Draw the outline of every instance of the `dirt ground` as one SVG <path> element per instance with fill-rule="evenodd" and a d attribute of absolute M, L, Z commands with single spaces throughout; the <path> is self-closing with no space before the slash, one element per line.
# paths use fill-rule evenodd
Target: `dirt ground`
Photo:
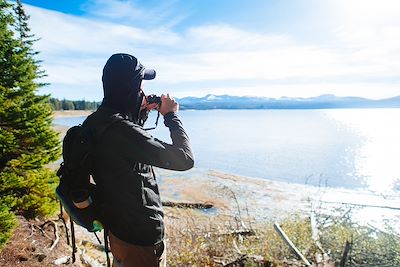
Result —
<path fill-rule="evenodd" d="M 372 218 L 382 220 L 389 215 L 400 223 L 400 216 L 395 208 L 400 202 L 400 195 L 375 195 L 371 192 L 329 188 L 320 188 L 307 185 L 302 185 L 238 176 L 215 171 L 207 171 L 195 169 L 187 172 L 173 172 L 157 169 L 157 176 L 163 201 L 186 203 L 195 203 L 212 204 L 213 208 L 205 209 L 186 209 L 165 207 L 165 217 L 167 229 L 179 229 L 179 224 L 185 227 L 193 225 L 193 232 L 206 230 L 211 227 L 219 227 L 216 221 L 223 223 L 235 221 L 231 218 L 238 218 L 256 230 L 258 225 L 263 225 L 297 214 L 308 216 L 313 209 L 320 209 L 329 212 L 346 202 L 363 205 L 359 207 L 360 214 L 366 216 L 368 223 L 373 224 Z M 55 263 L 70 260 L 71 248 L 67 244 L 64 225 L 55 216 L 53 220 L 57 225 L 58 234 L 60 239 L 54 249 L 50 249 L 55 238 L 54 229 L 51 223 L 43 226 L 44 221 L 28 221 L 18 216 L 19 225 L 7 245 L 0 253 L 0 267 L 17 266 L 57 266 Z M 71 266 L 105 266 L 106 259 L 103 247 L 99 244 L 94 235 L 77 226 L 76 231 L 78 250 L 76 256 L 77 262 Z"/>
<path fill-rule="evenodd" d="M 53 243 L 56 238 L 54 233 L 54 229 L 53 225 L 48 223 L 44 228 L 42 225 L 45 221 L 33 220 L 28 221 L 18 215 L 18 225 L 14 232 L 12 237 L 4 248 L 0 253 L 0 266 L 3 267 L 26 266 L 32 267 L 55 266 L 59 262 L 70 262 L 71 249 L 67 244 L 64 232 L 64 228 L 56 221 L 58 230 L 59 240 L 53 249 L 51 249 Z M 76 263 L 67 266 L 82 266 L 78 256 Z"/>

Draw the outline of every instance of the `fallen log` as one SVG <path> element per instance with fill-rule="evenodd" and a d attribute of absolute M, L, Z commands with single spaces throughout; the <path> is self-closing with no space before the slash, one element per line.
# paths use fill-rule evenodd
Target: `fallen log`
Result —
<path fill-rule="evenodd" d="M 184 208 L 199 209 L 208 209 L 213 208 L 213 204 L 207 203 L 201 203 L 183 202 L 177 202 L 167 201 L 163 201 L 162 204 L 163 206 L 170 207 Z"/>
<path fill-rule="evenodd" d="M 246 236 L 252 236 L 256 234 L 254 230 L 250 229 L 241 229 L 243 230 L 237 229 L 239 230 L 235 230 L 228 232 L 223 233 L 220 235 L 231 236 L 229 235 L 234 236 L 239 236 L 237 235 Z"/>

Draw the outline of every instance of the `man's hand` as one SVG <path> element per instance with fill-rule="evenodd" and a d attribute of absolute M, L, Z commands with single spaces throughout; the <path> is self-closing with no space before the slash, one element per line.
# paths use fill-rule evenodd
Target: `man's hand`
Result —
<path fill-rule="evenodd" d="M 179 108 L 179 104 L 176 102 L 174 98 L 169 96 L 169 94 L 166 95 L 162 94 L 161 97 L 161 106 L 159 107 L 159 111 L 164 117 L 167 113 L 172 112 L 178 112 Z"/>

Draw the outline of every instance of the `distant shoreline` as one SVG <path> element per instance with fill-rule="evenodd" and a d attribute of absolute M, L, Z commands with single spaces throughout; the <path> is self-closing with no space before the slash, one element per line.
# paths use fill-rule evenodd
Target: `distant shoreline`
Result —
<path fill-rule="evenodd" d="M 54 118 L 69 117 L 74 117 L 87 116 L 94 112 L 91 110 L 64 110 L 62 111 L 55 111 L 53 112 L 53 116 Z"/>
<path fill-rule="evenodd" d="M 211 111 L 220 110 L 277 110 L 321 110 L 344 109 L 396 109 L 400 108 L 400 107 L 288 107 L 284 108 L 280 107 L 260 108 L 238 107 L 229 108 L 219 107 L 204 108 L 200 107 L 188 107 L 181 105 L 180 107 L 180 111 L 202 111 L 213 110 Z M 76 117 L 87 116 L 94 112 L 94 110 L 65 110 L 61 111 L 53 111 L 53 118 L 72 117 Z"/>
<path fill-rule="evenodd" d="M 220 95 L 209 94 L 203 97 L 190 97 L 190 96 L 176 99 L 180 105 L 180 110 L 189 109 L 201 110 L 218 109 L 322 109 L 363 108 L 400 108 L 400 96 L 396 96 L 382 99 L 369 99 L 361 97 L 351 96 L 336 96 L 332 94 L 324 94 L 319 96 L 303 98 L 304 97 L 284 97 L 276 98 L 253 96 L 242 96 Z M 78 100 L 61 100 L 55 99 L 58 104 L 66 104 L 66 102 L 70 102 L 74 108 L 79 108 L 88 107 L 93 108 L 96 106 L 101 105 L 102 102 Z M 82 102 L 87 103 L 88 105 L 82 105 Z"/>
<path fill-rule="evenodd" d="M 92 113 L 94 112 L 90 110 L 66 110 L 64 111 L 54 111 L 53 114 L 53 119 L 62 118 L 81 117 L 86 117 Z M 59 135 L 60 140 L 64 140 L 63 139 L 67 131 L 70 127 L 69 127 L 65 125 L 55 124 L 53 120 L 53 124 L 52 127 Z"/>

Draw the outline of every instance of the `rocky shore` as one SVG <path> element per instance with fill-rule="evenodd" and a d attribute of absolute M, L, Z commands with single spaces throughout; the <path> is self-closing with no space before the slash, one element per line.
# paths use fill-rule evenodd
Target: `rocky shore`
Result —
<path fill-rule="evenodd" d="M 277 220 L 296 214 L 308 216 L 312 210 L 324 213 L 328 213 L 339 207 L 348 207 L 353 209 L 355 218 L 361 222 L 366 222 L 378 225 L 385 219 L 395 219 L 400 221 L 400 193 L 377 194 L 367 190 L 353 190 L 341 188 L 320 187 L 269 180 L 250 177 L 244 177 L 212 170 L 203 170 L 195 169 L 184 173 L 180 173 L 157 169 L 159 176 L 161 195 L 166 200 L 189 202 L 201 202 L 213 204 L 213 213 L 235 214 L 240 212 L 249 216 L 256 222 L 262 223 L 266 221 Z"/>

